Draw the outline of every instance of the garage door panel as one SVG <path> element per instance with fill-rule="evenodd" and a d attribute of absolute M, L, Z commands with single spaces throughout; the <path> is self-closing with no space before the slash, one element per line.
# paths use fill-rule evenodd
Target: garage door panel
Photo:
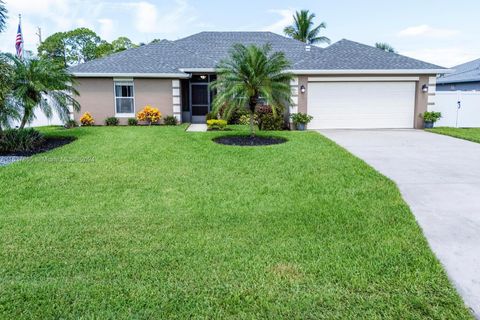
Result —
<path fill-rule="evenodd" d="M 313 129 L 338 128 L 412 128 L 414 116 L 415 82 L 327 82 L 315 83 L 311 82 L 308 86 L 308 113 L 314 117 L 309 127 Z"/>

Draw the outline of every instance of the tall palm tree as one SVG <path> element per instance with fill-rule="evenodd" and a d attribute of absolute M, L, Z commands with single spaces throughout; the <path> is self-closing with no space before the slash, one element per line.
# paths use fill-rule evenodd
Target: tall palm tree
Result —
<path fill-rule="evenodd" d="M 6 8 L 3 0 L 0 0 L 0 32 L 2 32 L 5 28 L 7 17 L 7 10 Z"/>
<path fill-rule="evenodd" d="M 247 109 L 250 115 L 250 125 L 251 137 L 255 136 L 254 117 L 254 113 L 257 106 L 263 101 L 270 105 L 275 115 L 284 109 L 286 103 L 290 103 L 291 94 L 290 81 L 293 75 L 285 71 L 290 65 L 283 52 L 271 52 L 271 46 L 267 45 L 260 47 L 252 45 L 246 46 L 237 43 L 233 48 L 228 59 L 221 61 L 216 68 L 217 74 L 217 79 L 210 86 L 218 92 L 213 101 L 213 108 L 214 112 L 218 113 L 222 110 L 224 118 L 228 119 L 234 111 L 241 109 Z"/>
<path fill-rule="evenodd" d="M 314 13 L 310 13 L 309 10 L 302 10 L 299 12 L 297 11 L 293 17 L 294 21 L 293 25 L 285 27 L 284 32 L 286 35 L 291 37 L 297 40 L 304 42 L 308 44 L 325 43 L 330 44 L 330 39 L 324 36 L 319 36 L 321 29 L 326 29 L 326 23 L 322 22 L 315 28 L 313 20 L 316 16 Z"/>
<path fill-rule="evenodd" d="M 12 89 L 10 103 L 16 104 L 20 107 L 21 121 L 19 128 L 23 129 L 27 123 L 31 122 L 35 117 L 35 109 L 40 108 L 49 119 L 52 115 L 52 111 L 55 110 L 63 121 L 68 121 L 70 112 L 69 106 L 72 106 L 75 111 L 80 111 L 80 104 L 71 96 L 80 94 L 73 86 L 74 81 L 73 77 L 64 67 L 57 64 L 48 59 L 37 59 L 39 58 L 21 60 L 12 55 L 8 55 L 13 64 Z"/>
<path fill-rule="evenodd" d="M 396 50 L 392 46 L 387 43 L 377 42 L 376 44 L 375 42 L 375 47 L 382 50 L 386 52 L 395 53 L 396 53 Z"/>

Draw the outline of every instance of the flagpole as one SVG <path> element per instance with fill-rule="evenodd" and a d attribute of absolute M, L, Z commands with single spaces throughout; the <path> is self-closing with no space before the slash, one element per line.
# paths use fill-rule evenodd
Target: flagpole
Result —
<path fill-rule="evenodd" d="M 23 53 L 24 49 L 23 36 L 21 32 L 21 14 L 18 15 L 19 18 L 19 22 L 17 36 L 17 42 L 19 39 L 19 35 L 20 37 L 20 42 L 19 44 L 17 43 L 19 45 L 20 51 L 18 48 L 17 50 L 17 56 L 18 58 L 23 60 L 24 52 Z"/>

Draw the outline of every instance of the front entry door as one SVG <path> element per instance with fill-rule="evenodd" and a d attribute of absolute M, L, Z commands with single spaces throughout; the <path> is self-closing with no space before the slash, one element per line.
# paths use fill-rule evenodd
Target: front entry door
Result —
<path fill-rule="evenodd" d="M 210 96 L 208 87 L 208 83 L 190 83 L 190 92 L 191 96 L 190 99 L 191 103 L 192 123 L 205 123 L 206 119 L 206 115 L 209 111 L 210 101 Z"/>

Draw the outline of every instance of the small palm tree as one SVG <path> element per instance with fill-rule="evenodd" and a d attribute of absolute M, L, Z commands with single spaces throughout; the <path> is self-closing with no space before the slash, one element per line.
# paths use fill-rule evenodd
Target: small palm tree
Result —
<path fill-rule="evenodd" d="M 290 81 L 293 75 L 285 71 L 290 65 L 283 52 L 277 52 L 271 53 L 271 49 L 270 45 L 259 47 L 252 45 L 246 46 L 238 44 L 233 47 L 229 58 L 219 63 L 217 67 L 217 79 L 210 86 L 218 92 L 213 101 L 213 111 L 217 113 L 223 111 L 223 117 L 227 119 L 237 110 L 242 109 L 248 109 L 250 116 L 250 125 L 251 137 L 255 136 L 254 117 L 255 110 L 262 100 L 270 105 L 275 115 L 282 110 L 286 104 L 290 103 L 291 94 Z"/>
<path fill-rule="evenodd" d="M 313 20 L 315 18 L 315 14 L 308 11 L 310 10 L 302 10 L 299 12 L 297 11 L 293 17 L 294 21 L 293 25 L 285 27 L 284 32 L 286 35 L 291 37 L 297 40 L 304 42 L 308 44 L 325 43 L 330 44 L 330 39 L 324 36 L 319 36 L 321 29 L 326 29 L 326 23 L 322 22 L 315 28 Z"/>
<path fill-rule="evenodd" d="M 40 108 L 49 119 L 52 115 L 52 107 L 59 115 L 62 120 L 66 122 L 69 118 L 69 106 L 72 106 L 74 111 L 80 111 L 80 104 L 71 96 L 80 94 L 73 86 L 74 81 L 73 77 L 64 67 L 57 64 L 48 59 L 25 59 L 21 60 L 12 55 L 7 55 L 13 64 L 12 89 L 10 103 L 20 107 L 21 121 L 19 128 L 23 129 L 27 123 L 31 122 L 35 117 L 35 109 Z"/>
<path fill-rule="evenodd" d="M 7 15 L 7 10 L 6 8 L 3 0 L 0 0 L 0 32 L 4 31 L 6 25 Z"/>
<path fill-rule="evenodd" d="M 8 63 L 4 55 L 0 55 L 0 136 L 3 131 L 3 128 L 10 128 L 10 120 L 19 120 L 19 115 L 17 105 L 9 103 L 9 99 L 12 89 L 12 80 L 13 70 L 12 66 Z"/>
<path fill-rule="evenodd" d="M 396 53 L 396 51 L 392 46 L 387 43 L 385 43 L 377 42 L 376 44 L 375 42 L 375 47 L 382 50 L 386 52 L 395 53 Z"/>

